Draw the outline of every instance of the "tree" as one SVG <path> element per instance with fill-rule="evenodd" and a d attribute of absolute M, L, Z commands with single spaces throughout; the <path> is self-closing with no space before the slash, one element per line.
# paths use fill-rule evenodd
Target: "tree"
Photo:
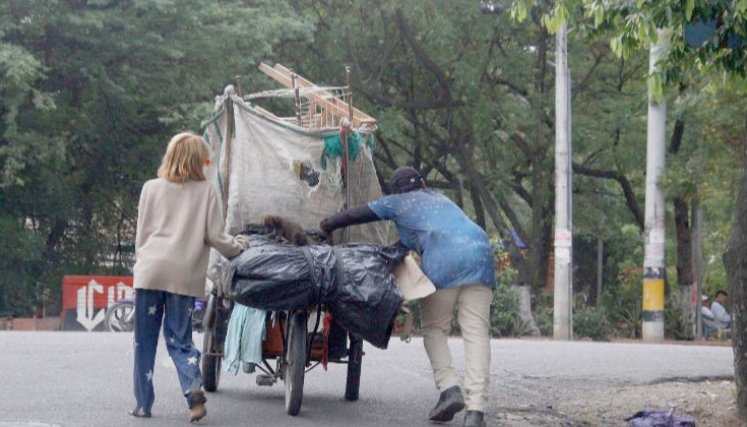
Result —
<path fill-rule="evenodd" d="M 635 4 L 598 0 L 582 1 L 587 16 L 594 16 L 597 26 L 609 25 L 615 28 L 619 35 L 612 40 L 613 49 L 622 56 L 655 40 L 657 28 L 669 28 L 672 48 L 666 61 L 662 64 L 660 72 L 651 76 L 651 82 L 662 94 L 664 85 L 681 83 L 683 74 L 690 70 L 695 70 L 706 76 L 714 72 L 725 72 L 732 78 L 727 83 L 729 90 L 737 90 L 744 106 L 744 98 L 747 93 L 744 77 L 747 70 L 747 50 L 743 48 L 747 40 L 747 1 L 705 0 L 672 1 L 639 1 Z M 724 254 L 724 261 L 733 300 L 735 372 L 738 393 L 737 406 L 741 420 L 747 421 L 747 318 L 747 237 L 747 207 L 747 123 L 745 119 L 740 153 L 743 171 L 738 191 L 730 238 Z M 696 25 L 713 29 L 695 38 L 691 36 Z M 719 79 L 713 79 L 710 84 L 715 87 L 721 86 Z"/>
<path fill-rule="evenodd" d="M 126 273 L 132 266 L 134 229 L 139 188 L 146 179 L 153 177 L 166 143 L 173 133 L 185 129 L 199 130 L 200 120 L 210 116 L 212 98 L 239 72 L 255 67 L 260 59 L 272 54 L 273 45 L 305 33 L 313 22 L 298 16 L 287 3 L 268 1 L 248 2 L 237 0 L 214 2 L 187 0 L 110 1 L 64 0 L 31 2 L 15 1 L 0 2 L 0 92 L 0 172 L 0 223 L 7 232 L 0 237 L 5 247 L 15 248 L 10 254 L 24 258 L 21 264 L 8 257 L 0 265 L 0 289 L 11 294 L 39 286 L 51 289 L 54 297 L 62 274 Z M 0 312 L 8 309 L 12 297 L 1 297 Z"/>

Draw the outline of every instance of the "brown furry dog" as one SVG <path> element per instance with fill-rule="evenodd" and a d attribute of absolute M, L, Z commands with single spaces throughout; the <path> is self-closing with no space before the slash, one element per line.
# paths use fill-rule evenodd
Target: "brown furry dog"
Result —
<path fill-rule="evenodd" d="M 281 237 L 289 242 L 298 246 L 303 246 L 308 244 L 308 239 L 301 226 L 283 217 L 275 215 L 268 215 L 264 217 L 264 225 L 273 229 L 278 237 Z"/>

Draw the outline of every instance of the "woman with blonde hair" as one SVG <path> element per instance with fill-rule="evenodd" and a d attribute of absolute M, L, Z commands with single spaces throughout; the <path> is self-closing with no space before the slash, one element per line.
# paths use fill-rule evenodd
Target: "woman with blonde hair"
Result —
<path fill-rule="evenodd" d="M 181 133 L 174 136 L 169 143 L 156 179 L 149 180 L 143 185 L 139 202 L 136 237 L 136 262 L 134 266 L 135 308 L 134 349 L 134 392 L 137 406 L 128 414 L 138 417 L 150 417 L 154 400 L 153 371 L 160 328 L 162 324 L 167 349 L 176 367 L 181 387 L 190 409 L 189 422 L 195 422 L 206 415 L 205 399 L 199 365 L 200 353 L 192 344 L 192 315 L 195 299 L 204 297 L 207 265 L 211 246 L 227 257 L 237 256 L 246 246 L 246 240 L 241 236 L 232 237 L 224 232 L 224 219 L 215 189 L 205 178 L 204 167 L 209 164 L 209 153 L 206 141 L 193 133 Z"/>

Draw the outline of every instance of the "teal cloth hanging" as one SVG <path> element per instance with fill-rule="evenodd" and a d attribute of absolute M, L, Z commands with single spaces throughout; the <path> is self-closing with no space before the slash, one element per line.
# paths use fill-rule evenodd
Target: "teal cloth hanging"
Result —
<path fill-rule="evenodd" d="M 235 303 L 229 322 L 224 349 L 223 371 L 236 375 L 241 364 L 243 369 L 247 373 L 253 372 L 254 366 L 262 364 L 262 343 L 265 333 L 265 321 L 266 311 L 245 306 Z"/>
<path fill-rule="evenodd" d="M 331 160 L 335 158 L 342 157 L 343 153 L 343 143 L 340 134 L 334 134 L 323 137 L 324 147 L 320 161 L 322 168 L 327 169 L 327 159 Z M 373 150 L 375 147 L 375 141 L 373 134 L 365 135 L 357 131 L 351 133 L 347 133 L 348 137 L 348 158 L 352 161 L 354 161 L 364 144 Z"/>

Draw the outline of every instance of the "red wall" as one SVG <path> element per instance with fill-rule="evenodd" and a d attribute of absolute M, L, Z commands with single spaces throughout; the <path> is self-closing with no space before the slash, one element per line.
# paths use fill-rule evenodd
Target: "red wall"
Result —
<path fill-rule="evenodd" d="M 105 330 L 104 319 L 106 308 L 114 302 L 123 298 L 131 297 L 132 293 L 133 278 L 129 276 L 64 276 L 62 286 L 62 330 Z"/>

